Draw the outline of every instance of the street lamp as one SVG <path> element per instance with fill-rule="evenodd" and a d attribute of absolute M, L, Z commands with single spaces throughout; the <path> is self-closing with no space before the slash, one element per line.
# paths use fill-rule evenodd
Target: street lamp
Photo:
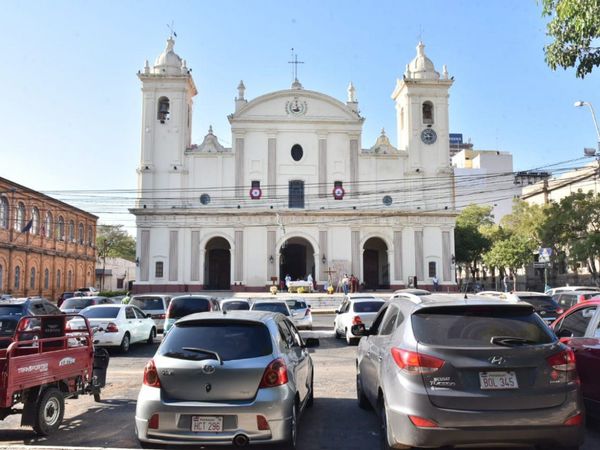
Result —
<path fill-rule="evenodd" d="M 580 101 L 576 101 L 574 104 L 575 107 L 579 107 L 588 106 L 590 109 L 595 128 L 597 135 L 597 148 L 596 156 L 600 156 L 600 132 L 593 107 L 593 106 L 590 102 Z M 588 152 L 586 152 L 587 156 Z"/>

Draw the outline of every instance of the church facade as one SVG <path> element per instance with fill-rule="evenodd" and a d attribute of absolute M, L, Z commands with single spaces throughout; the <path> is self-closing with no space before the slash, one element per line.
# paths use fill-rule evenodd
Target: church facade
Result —
<path fill-rule="evenodd" d="M 454 255 L 455 198 L 453 173 L 449 157 L 448 100 L 452 80 L 444 67 L 441 75 L 424 53 L 424 45 L 419 43 L 416 54 L 390 94 L 396 109 L 398 141 L 394 147 L 383 130 L 374 145 L 364 147 L 361 137 L 364 119 L 360 114 L 354 86 L 350 82 L 346 102 L 303 87 L 297 78 L 290 87 L 247 100 L 243 81 L 239 84 L 233 112 L 229 116 L 232 148 L 222 146 L 211 128 L 198 146 L 191 142 L 193 99 L 197 92 L 188 64 L 175 53 L 172 37 L 153 65 L 148 64 L 137 74 L 142 84 L 143 104 L 141 154 L 138 172 L 138 200 L 131 212 L 136 216 L 138 265 L 135 292 L 159 291 L 182 292 L 205 290 L 263 291 L 287 277 L 304 280 L 310 274 L 317 284 L 336 283 L 345 274 L 354 274 L 366 289 L 403 288 L 417 281 L 419 287 L 431 286 L 435 276 L 444 290 L 455 286 Z"/>

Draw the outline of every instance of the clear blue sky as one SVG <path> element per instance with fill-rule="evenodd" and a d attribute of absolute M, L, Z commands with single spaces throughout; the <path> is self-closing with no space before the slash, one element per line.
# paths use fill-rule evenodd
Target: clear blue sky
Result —
<path fill-rule="evenodd" d="M 52 1 L 3 1 L 0 21 L 3 37 L 0 44 L 2 100 L 0 104 L 0 175 L 34 189 L 54 192 L 75 189 L 135 189 L 141 126 L 141 94 L 136 72 L 162 52 L 168 32 L 166 24 L 174 21 L 178 36 L 174 50 L 192 67 L 199 93 L 195 99 L 193 140 L 199 144 L 211 123 L 222 144 L 230 146 L 231 136 L 226 116 L 233 111 L 237 84 L 244 79 L 247 99 L 291 86 L 290 47 L 294 47 L 303 63 L 298 76 L 306 89 L 321 91 L 344 101 L 349 80 L 355 85 L 362 115 L 366 117 L 363 132 L 363 147 L 371 147 L 383 126 L 395 142 L 395 110 L 390 95 L 406 64 L 414 57 L 416 43 L 421 35 L 428 54 L 440 72 L 444 63 L 455 80 L 450 99 L 450 126 L 481 149 L 498 149 L 512 152 L 516 171 L 580 157 L 583 148 L 596 146 L 595 132 L 589 111 L 572 107 L 579 98 L 594 103 L 600 112 L 600 70 L 582 80 L 576 78 L 573 70 L 552 72 L 544 63 L 543 46 L 548 40 L 536 0 L 458 1 L 292 1 Z M 134 225 L 133 217 L 114 214 L 125 210 L 125 202 L 77 201 L 71 196 L 58 196 L 101 215 L 101 222 Z"/>

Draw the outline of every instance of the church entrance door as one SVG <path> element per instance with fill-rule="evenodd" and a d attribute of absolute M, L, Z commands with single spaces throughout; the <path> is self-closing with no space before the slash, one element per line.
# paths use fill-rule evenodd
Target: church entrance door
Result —
<path fill-rule="evenodd" d="M 230 275 L 231 269 L 231 257 L 230 246 L 227 240 L 220 237 L 210 239 L 206 246 L 205 259 L 205 288 L 212 290 L 229 290 L 231 286 L 231 279 Z"/>
<path fill-rule="evenodd" d="M 389 267 L 387 251 L 387 246 L 383 240 L 379 238 L 370 238 L 365 243 L 363 249 L 363 278 L 366 289 L 384 289 L 389 288 Z"/>
<path fill-rule="evenodd" d="M 306 239 L 295 237 L 287 240 L 282 246 L 280 250 L 280 280 L 284 280 L 288 274 L 293 281 L 298 280 L 305 280 L 310 273 L 315 280 L 314 248 Z"/>

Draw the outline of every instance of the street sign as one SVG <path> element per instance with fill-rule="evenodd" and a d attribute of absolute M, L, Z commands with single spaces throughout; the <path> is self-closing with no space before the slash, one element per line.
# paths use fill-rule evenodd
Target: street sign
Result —
<path fill-rule="evenodd" d="M 552 254 L 552 248 L 539 248 L 539 261 L 542 262 L 546 262 L 550 261 L 550 258 Z"/>
<path fill-rule="evenodd" d="M 538 269 L 541 268 L 548 268 L 552 267 L 552 264 L 548 262 L 534 262 L 533 265 L 533 267 Z"/>

